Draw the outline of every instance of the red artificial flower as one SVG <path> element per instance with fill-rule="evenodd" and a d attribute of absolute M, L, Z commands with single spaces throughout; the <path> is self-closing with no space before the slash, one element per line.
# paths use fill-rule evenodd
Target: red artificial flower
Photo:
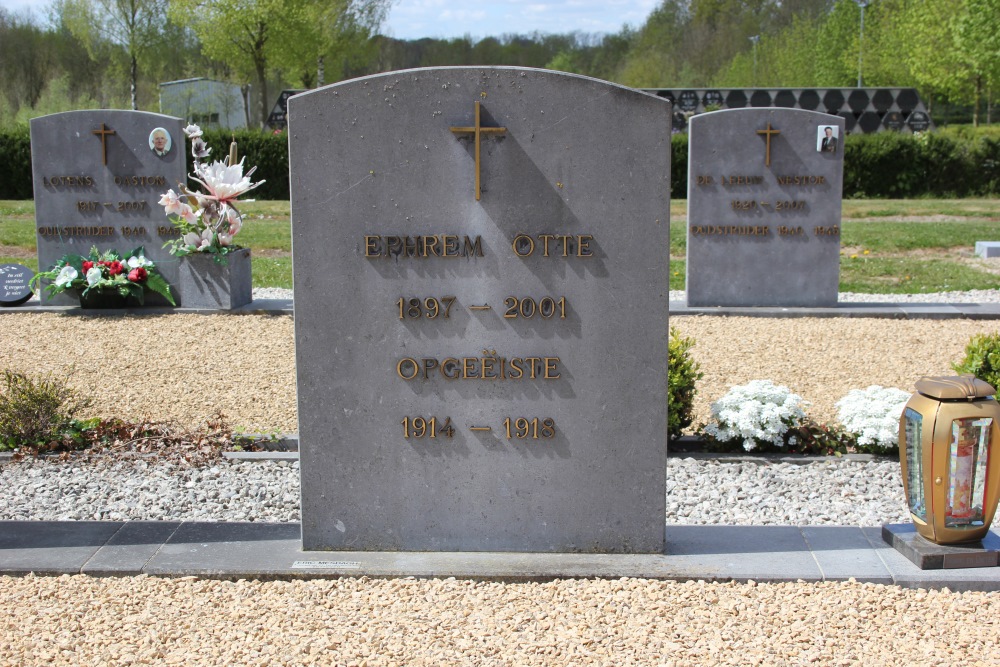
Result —
<path fill-rule="evenodd" d="M 148 273 L 146 269 L 142 267 L 136 267 L 130 271 L 127 277 L 129 281 L 136 282 L 141 282 L 147 279 Z"/>
<path fill-rule="evenodd" d="M 85 273 L 89 271 L 94 266 L 94 262 L 90 261 L 84 261 L 82 265 L 83 272 Z"/>
<path fill-rule="evenodd" d="M 120 261 L 115 260 L 108 264 L 108 272 L 110 276 L 115 276 L 120 274 L 124 272 L 124 268 Z"/>

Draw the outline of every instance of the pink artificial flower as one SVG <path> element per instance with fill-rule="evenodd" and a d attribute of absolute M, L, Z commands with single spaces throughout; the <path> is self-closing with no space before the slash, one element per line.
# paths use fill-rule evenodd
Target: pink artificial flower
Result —
<path fill-rule="evenodd" d="M 182 203 L 178 195 L 171 188 L 168 192 L 162 195 L 158 203 L 163 206 L 164 206 L 166 215 L 176 214 L 180 215 L 183 206 L 187 206 L 186 204 Z"/>

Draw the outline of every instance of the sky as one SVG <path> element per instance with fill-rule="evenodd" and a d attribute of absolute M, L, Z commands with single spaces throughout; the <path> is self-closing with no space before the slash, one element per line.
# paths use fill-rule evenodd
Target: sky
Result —
<path fill-rule="evenodd" d="M 554 2 L 539 0 L 489 0 L 479 3 L 461 2 L 457 0 L 396 0 L 383 27 L 384 34 L 400 39 L 415 39 L 423 37 L 451 38 L 469 35 L 474 39 L 511 33 L 525 34 L 534 32 L 559 33 L 578 31 L 586 33 L 613 33 L 621 29 L 624 23 L 639 28 L 655 6 L 658 0 L 561 0 Z M 0 0 L 0 6 L 16 13 L 30 8 L 37 16 L 42 17 L 50 0 Z"/>

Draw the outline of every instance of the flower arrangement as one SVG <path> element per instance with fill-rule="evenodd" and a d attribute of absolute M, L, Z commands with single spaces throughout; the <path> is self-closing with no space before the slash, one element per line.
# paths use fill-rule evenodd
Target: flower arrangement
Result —
<path fill-rule="evenodd" d="M 169 189 L 159 200 L 171 222 L 180 229 L 181 237 L 163 244 L 174 255 L 181 256 L 196 253 L 207 253 L 219 256 L 241 248 L 233 243 L 242 226 L 242 217 L 235 205 L 237 198 L 265 182 L 264 180 L 253 183 L 249 180 L 256 167 L 243 174 L 243 160 L 237 162 L 236 143 L 232 142 L 230 154 L 225 161 L 205 162 L 211 152 L 202 137 L 203 133 L 199 126 L 191 124 L 183 130 L 192 143 L 192 155 L 194 159 L 194 173 L 189 177 L 204 187 L 204 192 L 193 191 L 180 185 L 181 195 Z"/>
<path fill-rule="evenodd" d="M 752 451 L 763 445 L 772 445 L 780 448 L 786 446 L 785 438 L 789 430 L 800 426 L 806 418 L 803 408 L 806 404 L 800 396 L 792 393 L 787 387 L 776 385 L 767 380 L 754 380 L 747 384 L 733 387 L 722 398 L 711 405 L 712 421 L 704 427 L 704 432 L 716 441 L 725 442 L 741 439 L 745 451 Z"/>
<path fill-rule="evenodd" d="M 176 305 L 169 285 L 155 268 L 154 263 L 146 258 L 144 249 L 141 245 L 123 257 L 115 250 L 100 251 L 94 246 L 87 257 L 74 254 L 65 255 L 48 271 L 40 272 L 32 278 L 31 285 L 36 292 L 40 279 L 53 281 L 44 289 L 50 294 L 58 294 L 70 290 L 77 292 L 81 300 L 95 293 L 114 294 L 124 298 L 133 297 L 141 306 L 146 291 L 152 291 L 165 297 L 172 305 Z"/>
<path fill-rule="evenodd" d="M 900 389 L 872 385 L 863 390 L 853 390 L 835 404 L 838 409 L 838 419 L 847 431 L 857 435 L 857 449 L 887 454 L 898 446 L 899 420 L 910 394 Z"/>

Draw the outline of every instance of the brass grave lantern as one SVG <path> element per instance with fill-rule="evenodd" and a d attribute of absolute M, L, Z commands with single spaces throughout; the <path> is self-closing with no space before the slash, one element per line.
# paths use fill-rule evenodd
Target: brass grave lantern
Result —
<path fill-rule="evenodd" d="M 960 544 L 981 540 L 988 531 L 1000 498 L 1000 405 L 993 397 L 996 390 L 985 381 L 968 376 L 924 378 L 915 383 L 916 393 L 908 400 L 900 419 L 899 452 L 906 499 L 917 533 L 935 544 Z"/>

